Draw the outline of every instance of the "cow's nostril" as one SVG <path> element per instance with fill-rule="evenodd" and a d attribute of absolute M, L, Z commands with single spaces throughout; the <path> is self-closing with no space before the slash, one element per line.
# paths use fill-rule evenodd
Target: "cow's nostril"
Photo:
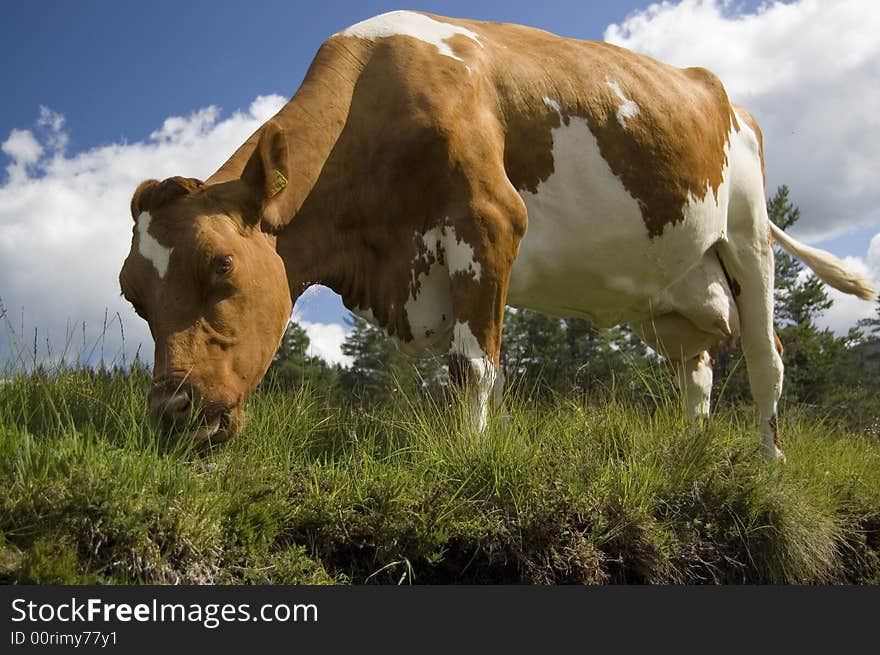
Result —
<path fill-rule="evenodd" d="M 178 392 L 165 402 L 165 413 L 175 417 L 182 415 L 188 415 L 191 404 L 191 400 L 188 394 L 184 392 Z"/>
<path fill-rule="evenodd" d="M 182 390 L 178 390 L 169 396 L 151 401 L 150 408 L 152 417 L 155 422 L 162 424 L 171 429 L 180 428 L 188 421 L 193 406 L 192 397 L 188 391 Z"/>

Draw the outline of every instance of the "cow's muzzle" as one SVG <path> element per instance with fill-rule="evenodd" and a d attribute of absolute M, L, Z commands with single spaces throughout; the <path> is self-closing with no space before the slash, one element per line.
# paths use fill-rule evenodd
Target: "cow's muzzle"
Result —
<path fill-rule="evenodd" d="M 171 435 L 191 441 L 196 447 L 228 440 L 237 432 L 240 421 L 240 413 L 222 404 L 205 402 L 197 391 L 190 385 L 184 382 L 160 381 L 154 383 L 148 395 L 149 414 L 153 422 Z"/>

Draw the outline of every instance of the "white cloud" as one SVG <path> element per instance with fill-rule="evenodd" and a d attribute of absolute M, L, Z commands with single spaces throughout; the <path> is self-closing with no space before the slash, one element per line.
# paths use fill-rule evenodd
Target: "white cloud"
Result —
<path fill-rule="evenodd" d="M 35 165 L 43 153 L 43 148 L 30 130 L 13 129 L 7 139 L 0 147 L 12 160 L 6 170 L 11 181 L 21 181 L 27 178 L 27 167 Z"/>
<path fill-rule="evenodd" d="M 747 107 L 756 117 L 764 133 L 768 191 L 786 183 L 802 217 L 791 232 L 810 242 L 845 233 L 859 226 L 880 222 L 880 154 L 880 38 L 880 4 L 871 0 L 799 0 L 789 3 L 765 3 L 752 13 L 742 12 L 740 4 L 726 0 L 685 0 L 676 4 L 665 2 L 631 14 L 622 24 L 607 27 L 605 40 L 644 53 L 676 66 L 704 66 L 720 76 L 732 100 Z M 834 305 L 819 322 L 843 335 L 858 319 L 873 314 L 874 305 L 829 289 Z M 880 234 L 872 240 L 871 251 L 864 259 L 846 259 L 876 283 L 880 280 Z"/>
<path fill-rule="evenodd" d="M 763 4 L 753 13 L 742 13 L 737 3 L 714 0 L 685 0 L 679 4 L 661 3 L 632 15 L 621 24 L 607 27 L 605 39 L 678 66 L 703 66 L 715 72 L 725 84 L 731 98 L 754 113 L 764 132 L 768 187 L 771 191 L 781 184 L 788 184 L 803 216 L 793 232 L 813 240 L 825 238 L 880 219 L 880 158 L 876 149 L 880 139 L 880 25 L 880 4 L 871 0 L 801 0 L 787 4 L 777 3 Z"/>
<path fill-rule="evenodd" d="M 62 115 L 44 106 L 40 106 L 37 126 L 45 129 L 47 132 L 45 140 L 50 149 L 57 153 L 62 153 L 68 144 L 69 140 L 69 136 L 64 130 L 65 117 Z"/>
<path fill-rule="evenodd" d="M 307 354 L 320 357 L 331 364 L 339 364 L 346 368 L 351 366 L 353 359 L 343 354 L 341 348 L 347 334 L 343 326 L 335 323 L 326 324 L 298 320 L 299 325 L 303 328 L 309 337 L 310 343 Z"/>
<path fill-rule="evenodd" d="M 222 118 L 219 110 L 211 106 L 184 117 L 170 117 L 147 141 L 128 144 L 111 144 L 68 157 L 63 151 L 67 143 L 63 116 L 43 107 L 36 122 L 36 131 L 14 129 L 1 147 L 11 159 L 6 180 L 0 187 L 0 297 L 9 314 L 0 323 L 0 366 L 22 350 L 30 361 L 36 327 L 38 360 L 46 356 L 48 338 L 54 359 L 66 348 L 69 360 L 91 354 L 94 362 L 103 347 L 106 360 L 121 361 L 121 336 L 119 324 L 112 324 L 101 341 L 106 309 L 111 324 L 118 311 L 124 329 L 127 360 L 131 359 L 140 344 L 141 358 L 151 362 L 153 345 L 146 325 L 119 296 L 117 275 L 130 246 L 132 223 L 128 208 L 132 192 L 142 179 L 180 175 L 204 178 L 211 174 L 245 139 L 284 104 L 284 98 L 276 95 L 258 97 L 248 110 Z M 86 325 L 85 339 L 81 334 L 83 321 Z"/>

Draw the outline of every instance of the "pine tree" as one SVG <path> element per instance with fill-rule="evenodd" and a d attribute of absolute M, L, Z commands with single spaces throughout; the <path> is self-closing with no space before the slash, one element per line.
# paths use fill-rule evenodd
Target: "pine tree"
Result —
<path fill-rule="evenodd" d="M 501 363 L 506 382 L 530 395 L 544 393 L 550 390 L 563 390 L 567 382 L 566 378 L 569 356 L 564 327 L 561 320 L 532 310 L 507 308 L 502 339 Z"/>
<path fill-rule="evenodd" d="M 335 371 L 328 366 L 326 362 L 319 357 L 307 354 L 310 343 L 308 336 L 304 329 L 294 321 L 290 321 L 281 340 L 278 350 L 273 358 L 267 373 L 267 379 L 283 387 L 296 388 L 306 384 L 327 387 L 334 385 Z"/>
<path fill-rule="evenodd" d="M 550 392 L 569 393 L 592 393 L 611 384 L 628 383 L 638 377 L 635 368 L 645 361 L 647 350 L 642 341 L 634 336 L 626 326 L 619 326 L 610 330 L 598 330 L 589 320 L 578 318 L 561 319 L 530 310 L 507 308 L 502 347 L 502 365 L 506 379 L 532 395 L 545 395 Z"/>
<path fill-rule="evenodd" d="M 854 357 L 848 348 L 849 337 L 837 338 L 830 329 L 820 329 L 815 322 L 832 304 L 823 284 L 813 273 L 806 273 L 802 264 L 793 257 L 777 248 L 775 260 L 776 314 L 779 338 L 783 344 L 786 372 L 784 395 L 787 399 L 809 403 L 821 403 L 838 386 L 854 382 L 857 376 Z M 768 203 L 768 213 L 771 220 L 784 229 L 793 226 L 800 218 L 800 210 L 789 200 L 789 187 L 782 185 Z"/>
<path fill-rule="evenodd" d="M 353 359 L 352 366 L 339 372 L 339 384 L 344 394 L 365 403 L 385 403 L 405 393 L 421 392 L 439 393 L 446 381 L 445 357 L 410 357 L 401 352 L 396 341 L 381 329 L 358 317 L 351 315 L 346 320 L 352 329 L 342 346 L 342 352 Z"/>
<path fill-rule="evenodd" d="M 857 324 L 861 331 L 864 337 L 871 341 L 876 341 L 880 340 L 880 299 L 878 299 L 875 310 L 876 315 L 871 318 L 860 319 Z"/>
<path fill-rule="evenodd" d="M 833 301 L 829 298 L 822 282 L 812 273 L 805 274 L 803 266 L 796 258 L 777 247 L 775 254 L 775 314 L 777 323 L 783 326 L 810 324 L 832 305 Z M 784 230 L 792 226 L 800 219 L 800 210 L 789 200 L 789 188 L 783 184 L 768 202 L 767 207 L 770 220 Z"/>
<path fill-rule="evenodd" d="M 575 391 L 589 394 L 613 385 L 619 390 L 633 387 L 639 377 L 638 369 L 648 363 L 648 350 L 641 338 L 637 337 L 627 325 L 621 325 L 608 329 L 600 329 L 585 319 L 566 319 L 565 323 L 571 361 L 575 366 L 571 374 L 575 382 Z"/>
<path fill-rule="evenodd" d="M 309 337 L 305 331 L 299 324 L 294 321 L 290 321 L 285 331 L 280 344 L 273 361 L 280 362 L 303 362 L 308 359 L 307 350 L 310 343 Z"/>

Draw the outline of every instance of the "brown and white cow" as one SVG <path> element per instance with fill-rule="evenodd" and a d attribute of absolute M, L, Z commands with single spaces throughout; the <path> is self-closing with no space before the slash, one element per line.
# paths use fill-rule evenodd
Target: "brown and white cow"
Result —
<path fill-rule="evenodd" d="M 205 182 L 181 178 L 143 182 L 132 197 L 133 241 L 120 275 L 122 291 L 149 324 L 156 344 L 154 382 L 149 399 L 152 416 L 174 426 L 195 407 L 203 413 L 197 441 L 228 439 L 239 429 L 244 401 L 265 373 L 296 299 L 311 284 L 322 283 L 340 294 L 346 306 L 394 334 L 405 350 L 448 352 L 454 377 L 467 380 L 476 419 L 482 426 L 497 373 L 505 304 L 531 308 L 559 316 L 584 316 L 605 327 L 627 321 L 674 363 L 692 418 L 707 415 L 712 374 L 707 349 L 741 334 L 753 395 L 760 412 L 765 455 L 781 458 L 775 416 L 784 372 L 773 329 L 773 237 L 833 287 L 870 299 L 874 290 L 831 255 L 799 244 L 770 223 L 766 212 L 761 132 L 751 114 L 730 102 L 718 78 L 702 68 L 680 69 L 605 43 L 569 40 L 532 28 L 398 11 L 372 18 L 332 36 L 321 46 L 297 94 Z"/>

